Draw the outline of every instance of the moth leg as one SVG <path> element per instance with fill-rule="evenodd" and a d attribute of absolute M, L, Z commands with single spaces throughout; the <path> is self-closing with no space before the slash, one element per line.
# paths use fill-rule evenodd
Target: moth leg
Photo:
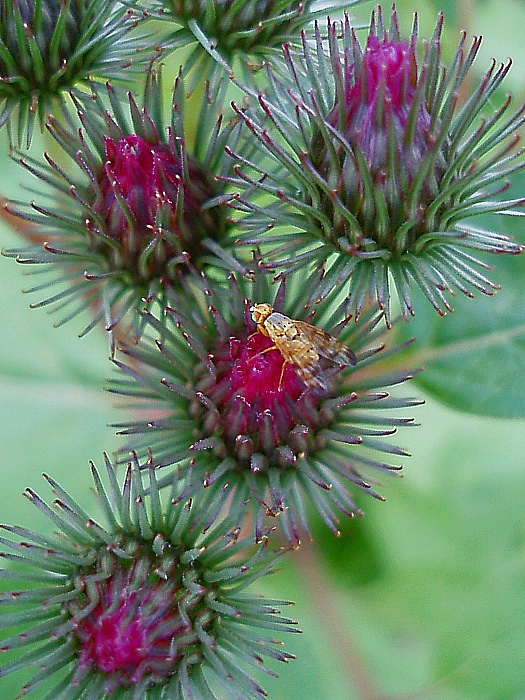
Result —
<path fill-rule="evenodd" d="M 249 362 L 258 357 L 272 350 L 280 350 L 276 345 L 273 345 L 260 351 L 248 359 L 247 362 Z M 283 358 L 280 376 L 277 390 L 281 392 L 282 383 L 284 375 L 285 368 L 288 363 L 288 361 Z"/>
<path fill-rule="evenodd" d="M 282 366 L 279 380 L 278 385 L 278 391 L 281 391 L 282 383 L 286 366 L 289 362 L 287 360 L 283 358 Z"/>
<path fill-rule="evenodd" d="M 269 347 L 262 350 L 258 352 L 247 360 L 248 362 L 258 357 L 259 356 L 264 354 L 272 350 L 279 350 L 279 348 L 275 345 L 273 345 Z"/>

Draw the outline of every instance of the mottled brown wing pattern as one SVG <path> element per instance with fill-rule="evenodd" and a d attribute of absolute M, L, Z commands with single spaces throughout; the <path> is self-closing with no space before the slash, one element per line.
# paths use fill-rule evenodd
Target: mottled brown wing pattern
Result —
<path fill-rule="evenodd" d="M 337 364 L 345 366 L 354 365 L 357 363 L 357 359 L 352 350 L 336 338 L 325 331 L 308 323 L 301 321 L 294 322 L 301 331 L 310 341 L 315 347 L 320 356 Z"/>
<path fill-rule="evenodd" d="M 278 312 L 274 312 L 272 307 L 268 304 L 258 304 L 251 307 L 252 317 L 256 324 L 259 331 L 270 338 L 281 353 L 284 359 L 283 370 L 286 363 L 292 364 L 300 377 L 307 386 L 323 390 L 327 388 L 326 381 L 320 361 L 320 356 L 340 365 L 353 365 L 357 362 L 355 355 L 348 347 L 326 332 L 306 322 L 292 319 Z"/>
<path fill-rule="evenodd" d="M 303 322 L 295 321 L 279 313 L 274 312 L 266 320 L 264 324 L 269 336 L 283 356 L 285 362 L 293 365 L 297 373 L 307 386 L 325 391 L 327 387 L 326 382 L 319 359 L 319 351 L 312 342 L 308 330 L 313 327 Z"/>

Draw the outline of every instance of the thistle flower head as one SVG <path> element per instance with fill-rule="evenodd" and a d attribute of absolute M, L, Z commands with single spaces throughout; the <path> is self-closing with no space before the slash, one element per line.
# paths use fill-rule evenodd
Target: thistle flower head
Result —
<path fill-rule="evenodd" d="M 187 59 L 187 66 L 198 65 L 198 72 L 210 76 L 220 66 L 228 70 L 239 69 L 246 77 L 250 77 L 249 69 L 278 55 L 281 45 L 288 41 L 295 41 L 299 31 L 316 17 L 341 7 L 340 3 L 324 4 L 311 0 L 302 1 L 276 0 L 245 0 L 238 2 L 219 0 L 156 0 L 142 4 L 142 9 L 148 15 L 162 19 L 176 27 L 166 42 L 174 48 L 191 45 L 193 49 Z M 346 5 L 354 4 L 362 0 L 350 0 Z"/>
<path fill-rule="evenodd" d="M 406 319 L 413 311 L 411 285 L 416 284 L 440 314 L 452 310 L 445 293 L 458 289 L 471 297 L 473 288 L 492 295 L 497 286 L 482 274 L 487 263 L 476 258 L 478 252 L 519 253 L 522 247 L 504 235 L 474 226 L 472 216 L 485 213 L 504 213 L 523 204 L 523 200 L 502 199 L 510 175 L 525 165 L 516 132 L 525 119 L 523 106 L 509 116 L 510 97 L 491 114 L 485 114 L 511 65 L 492 65 L 463 105 L 458 99 L 481 43 L 477 37 L 469 46 L 464 34 L 450 65 L 446 68 L 441 58 L 441 15 L 431 40 L 419 46 L 417 16 L 409 39 L 401 39 L 394 7 L 389 28 L 385 26 L 380 7 L 373 15 L 368 37 L 363 49 L 348 21 L 328 23 L 326 42 L 316 25 L 313 44 L 304 32 L 302 50 L 284 47 L 285 67 L 280 75 L 269 70 L 270 90 L 257 98 L 258 107 L 237 109 L 268 158 L 263 169 L 254 163 L 240 165 L 235 182 L 239 188 L 238 207 L 248 215 L 241 221 L 246 230 L 238 242 L 263 247 L 266 265 L 286 272 L 300 265 L 324 265 L 326 276 L 312 292 L 312 301 L 321 298 L 344 285 L 356 318 L 371 296 L 390 320 L 389 300 L 395 290 Z M 272 204 L 259 205 L 253 194 L 272 195 Z"/>
<path fill-rule="evenodd" d="M 21 692 L 26 694 L 46 682 L 55 684 L 45 698 L 138 698 L 185 697 L 215 700 L 225 688 L 229 697 L 245 700 L 266 697 L 263 690 L 244 668 L 247 663 L 269 673 L 262 656 L 287 661 L 292 656 L 278 650 L 260 629 L 293 631 L 292 622 L 279 616 L 273 601 L 252 597 L 243 590 L 259 577 L 271 572 L 278 555 L 239 539 L 230 519 L 209 526 L 206 501 L 185 501 L 175 484 L 164 500 L 159 494 L 154 465 L 148 464 L 146 473 L 134 460 L 120 486 L 113 467 L 106 457 L 108 487 L 104 486 L 96 467 L 92 467 L 98 501 L 106 520 L 105 527 L 91 518 L 50 477 L 46 477 L 57 497 L 52 509 L 29 488 L 25 495 L 60 531 L 55 537 L 5 525 L 0 555 L 13 566 L 0 571 L 0 576 L 23 587 L 1 594 L 0 647 L 10 658 L 0 669 L 2 676 L 33 664 L 36 670 Z"/>
<path fill-rule="evenodd" d="M 119 244 L 116 249 L 106 248 L 112 269 L 125 269 L 133 272 L 137 282 L 146 284 L 153 278 L 170 277 L 170 267 L 202 256 L 205 250 L 201 240 L 224 225 L 216 211 L 201 211 L 214 194 L 214 182 L 192 155 L 182 150 L 174 138 L 169 144 L 161 143 L 156 133 L 153 144 L 142 136 L 131 134 L 122 136 L 117 140 L 104 135 L 105 164 L 98 177 L 98 192 L 92 206 L 93 210 L 106 224 L 107 235 Z"/>
<path fill-rule="evenodd" d="M 0 5 L 0 128 L 6 124 L 17 132 L 15 140 L 20 144 L 25 133 L 26 146 L 30 144 L 36 120 L 43 126 L 48 115 L 63 99 L 66 92 L 86 90 L 88 80 L 114 80 L 137 75 L 153 57 L 146 51 L 146 45 L 141 38 L 129 33 L 134 27 L 130 12 L 125 4 L 108 0 L 5 0 Z"/>
<path fill-rule="evenodd" d="M 376 33 L 370 33 L 361 57 L 361 66 L 356 61 L 346 77 L 347 83 L 343 91 L 343 105 L 336 104 L 326 120 L 335 129 L 340 129 L 345 138 L 361 150 L 373 180 L 380 183 L 380 176 L 389 156 L 388 147 L 396 146 L 398 157 L 409 155 L 407 179 L 412 183 L 424 156 L 429 148 L 429 131 L 431 117 L 426 104 L 417 98 L 416 94 L 418 77 L 415 41 L 410 44 L 399 39 L 393 40 L 386 30 L 381 38 Z M 411 118 L 417 122 L 410 144 L 406 144 L 407 128 Z M 360 52 L 356 37 L 352 34 L 354 55 Z M 444 171 L 444 159 L 439 152 L 437 167 Z M 320 159 L 319 167 L 330 168 L 330 161 L 327 157 L 324 162 Z M 415 115 L 410 114 L 416 104 Z"/>
<path fill-rule="evenodd" d="M 185 95 L 181 77 L 176 81 L 170 126 L 166 128 L 160 115 L 161 90 L 154 75 L 146 90 L 143 110 L 129 95 L 129 119 L 112 89 L 107 87 L 113 114 L 106 109 L 98 96 L 93 107 L 79 110 L 82 128 L 79 132 L 52 119 L 48 128 L 71 160 L 67 169 L 46 154 L 46 164 L 23 157 L 20 162 L 41 180 L 51 185 L 49 205 L 16 203 L 9 208 L 13 213 L 36 223 L 45 245 L 6 252 L 21 262 L 42 264 L 38 271 L 48 271 L 53 279 L 29 291 L 53 289 L 53 293 L 33 306 L 51 306 L 52 310 L 71 309 L 60 324 L 91 304 L 94 308 L 94 318 L 87 331 L 103 318 L 109 331 L 128 311 L 150 306 L 163 296 L 165 287 L 178 282 L 191 266 L 202 268 L 209 264 L 239 270 L 244 269 L 222 247 L 229 223 L 222 201 L 224 185 L 215 179 L 230 167 L 224 152 L 224 139 L 236 139 L 234 122 L 224 126 L 210 95 L 204 97 L 196 140 L 190 145 L 185 138 L 183 112 Z M 131 319 L 134 335 L 141 335 L 136 313 Z"/>
<path fill-rule="evenodd" d="M 407 456 L 405 451 L 390 444 L 388 437 L 413 419 L 384 415 L 377 410 L 413 406 L 413 400 L 392 398 L 384 388 L 408 379 L 406 371 L 386 371 L 380 360 L 393 352 L 385 349 L 380 339 L 379 313 L 356 326 L 324 304 L 308 315 L 304 305 L 314 280 L 298 272 L 277 290 L 256 268 L 253 282 L 239 275 L 231 277 L 228 289 L 207 283 L 205 279 L 187 279 L 187 292 L 175 298 L 162 323 L 150 318 L 160 337 L 143 337 L 142 347 L 123 348 L 131 363 L 116 362 L 122 374 L 110 383 L 110 391 L 141 399 L 146 419 L 118 425 L 127 438 L 123 453 L 130 449 L 142 453 L 150 445 L 158 465 L 172 465 L 176 473 L 188 476 L 188 494 L 203 487 L 216 495 L 214 512 L 222 507 L 226 498 L 230 514 L 238 513 L 240 526 L 245 516 L 245 503 L 251 503 L 255 536 L 258 540 L 265 527 L 265 515 L 274 516 L 290 543 L 298 542 L 302 533 L 309 534 L 305 503 L 310 499 L 331 529 L 336 533 L 339 512 L 349 515 L 360 512 L 348 489 L 349 484 L 380 499 L 372 480 L 361 475 L 367 468 L 380 474 L 397 472 L 401 467 L 388 462 L 381 453 Z M 275 310 L 275 324 L 286 328 L 284 338 L 259 332 L 253 305 L 264 300 Z M 352 360 L 339 363 L 336 355 L 321 343 L 324 338 Z"/>

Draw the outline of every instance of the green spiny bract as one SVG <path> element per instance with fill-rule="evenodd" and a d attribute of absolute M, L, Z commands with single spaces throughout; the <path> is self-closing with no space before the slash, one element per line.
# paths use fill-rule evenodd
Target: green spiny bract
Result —
<path fill-rule="evenodd" d="M 344 289 L 356 318 L 372 298 L 390 324 L 391 295 L 397 294 L 405 319 L 414 312 L 411 287 L 415 283 L 440 314 L 452 310 L 445 294 L 459 290 L 471 297 L 473 288 L 491 295 L 498 287 L 482 273 L 487 266 L 478 253 L 520 253 L 522 246 L 496 231 L 484 230 L 472 223 L 475 214 L 506 213 L 523 205 L 524 199 L 502 199 L 511 175 L 525 166 L 517 132 L 524 120 L 524 106 L 508 116 L 510 97 L 486 117 L 511 64 L 492 65 L 461 105 L 460 96 L 481 43 L 478 37 L 469 45 L 464 34 L 448 68 L 441 58 L 442 16 L 431 39 L 423 44 L 421 60 L 417 21 L 408 40 L 401 39 L 394 8 L 390 28 L 385 28 L 380 8 L 373 14 L 366 46 L 362 48 L 347 18 L 343 23 L 328 21 L 326 40 L 317 26 L 312 37 L 304 31 L 302 49 L 284 47 L 285 68 L 279 72 L 268 69 L 269 88 L 258 97 L 249 87 L 253 105 L 236 109 L 259 144 L 260 155 L 249 163 L 239 157 L 235 184 L 238 188 L 237 207 L 247 215 L 240 222 L 245 229 L 238 243 L 260 247 L 266 267 L 288 273 L 303 265 L 323 267 L 326 275 L 312 292 L 310 302 Z"/>
<path fill-rule="evenodd" d="M 226 688 L 229 697 L 239 700 L 262 700 L 266 695 L 247 669 L 254 668 L 273 675 L 262 657 L 285 661 L 294 657 L 278 649 L 278 642 L 266 636 L 268 630 L 296 631 L 291 620 L 281 618 L 276 607 L 287 603 L 257 597 L 246 592 L 246 587 L 271 571 L 283 550 L 269 553 L 266 541 L 258 545 L 241 538 L 231 517 L 212 523 L 205 495 L 189 501 L 182 496 L 183 484 L 176 481 L 160 495 L 154 465 L 129 464 L 121 485 L 112 465 L 106 457 L 107 480 L 105 484 L 93 464 L 92 470 L 98 502 L 105 524 L 92 518 L 52 478 L 45 476 L 57 496 L 51 508 L 30 488 L 24 494 L 59 530 L 55 536 L 6 525 L 0 527 L 6 535 L 0 539 L 0 555 L 10 566 L 0 570 L 0 577 L 11 584 L 8 591 L 0 594 L 0 648 L 7 658 L 0 668 L 0 677 L 31 666 L 31 674 L 22 691 L 22 695 L 46 686 L 45 700 L 76 700 L 89 697 L 118 698 L 122 700 L 198 699 L 216 700 Z"/>

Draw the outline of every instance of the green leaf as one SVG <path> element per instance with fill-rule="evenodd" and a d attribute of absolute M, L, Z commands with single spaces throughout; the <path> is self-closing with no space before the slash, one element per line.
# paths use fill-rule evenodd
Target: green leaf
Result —
<path fill-rule="evenodd" d="M 108 358 L 108 343 L 103 332 L 97 329 L 84 338 L 78 338 L 71 323 L 57 330 L 53 326 L 53 317 L 39 309 L 31 310 L 28 306 L 28 298 L 19 292 L 27 283 L 23 266 L 0 256 L 0 286 L 2 298 L 9 301 L 2 306 L 2 332 L 0 338 L 0 472 L 3 482 L 2 499 L 0 503 L 0 522 L 22 522 L 26 525 L 42 526 L 37 511 L 22 499 L 21 494 L 27 486 L 43 492 L 46 488 L 41 476 L 42 471 L 50 473 L 66 488 L 71 488 L 77 495 L 90 497 L 91 481 L 88 464 L 89 460 L 101 460 L 103 451 L 112 451 L 116 446 L 115 432 L 106 425 L 122 415 L 111 407 L 114 399 L 103 391 L 104 381 L 112 371 Z M 3 228 L 0 232 L 0 245 L 13 245 L 15 239 Z M 81 318 L 79 328 L 83 328 Z"/>
<path fill-rule="evenodd" d="M 518 700 L 525 686 L 522 651 L 525 647 L 525 566 L 523 561 L 525 482 L 522 457 L 525 451 L 525 421 L 461 415 L 430 400 L 417 413 L 422 427 L 411 432 L 409 444 L 414 456 L 406 462 L 403 479 L 385 479 L 381 491 L 388 502 L 361 501 L 364 517 L 341 524 L 342 536 L 336 540 L 322 525 L 314 531 L 314 555 L 320 562 L 315 566 L 313 556 L 303 555 L 310 546 L 307 542 L 286 565 L 295 568 L 295 575 L 284 569 L 285 583 L 279 575 L 270 579 L 274 594 L 283 589 L 298 603 L 292 614 L 308 636 L 317 638 L 318 647 L 311 657 L 311 675 L 317 674 L 317 663 L 330 667 L 336 688 L 343 687 L 347 675 L 347 700 L 375 697 L 356 690 L 363 668 L 379 697 L 436 700 Z M 330 698 L 330 683 L 318 694 L 282 694 L 277 683 L 272 698 Z M 299 670 L 295 663 L 280 675 L 296 677 L 295 688 L 302 688 Z M 327 555 L 325 546 L 330 538 L 334 541 Z M 364 569 L 365 574 L 359 582 L 359 569 Z M 300 653 L 294 638 L 294 653 Z M 332 556 L 339 546 L 339 557 Z"/>
<path fill-rule="evenodd" d="M 424 299 L 417 297 L 414 306 L 417 315 L 399 331 L 405 337 L 415 336 L 416 340 L 403 359 L 415 367 L 423 367 L 424 371 L 415 378 L 416 383 L 432 396 L 459 410 L 488 416 L 511 417 L 525 417 L 525 393 L 522 379 L 525 374 L 525 305 L 523 301 L 523 286 L 525 279 L 525 255 L 497 257 L 495 270 L 488 274 L 503 288 L 495 296 L 486 298 L 479 292 L 471 299 L 459 294 L 453 301 L 454 313 L 441 318 Z M 521 218 L 512 220 L 521 226 Z"/>

